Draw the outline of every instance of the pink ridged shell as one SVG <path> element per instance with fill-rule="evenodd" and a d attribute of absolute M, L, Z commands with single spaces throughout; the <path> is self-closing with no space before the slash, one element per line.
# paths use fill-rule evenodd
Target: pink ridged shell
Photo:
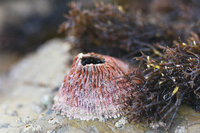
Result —
<path fill-rule="evenodd" d="M 129 65 L 118 59 L 108 56 L 92 53 L 84 54 L 80 53 L 74 58 L 72 66 L 70 71 L 65 77 L 62 85 L 59 91 L 58 98 L 53 108 L 55 110 L 61 111 L 61 114 L 65 115 L 71 118 L 79 118 L 82 120 L 88 120 L 98 118 L 98 119 L 105 118 L 119 117 L 122 114 L 121 109 L 121 105 L 117 103 L 123 102 L 124 98 L 120 97 L 126 93 L 122 86 L 116 85 L 120 78 L 115 78 L 121 76 L 128 71 Z M 86 58 L 88 57 L 92 57 L 100 59 L 106 62 L 99 64 L 89 64 L 83 65 L 81 64 L 82 58 Z"/>

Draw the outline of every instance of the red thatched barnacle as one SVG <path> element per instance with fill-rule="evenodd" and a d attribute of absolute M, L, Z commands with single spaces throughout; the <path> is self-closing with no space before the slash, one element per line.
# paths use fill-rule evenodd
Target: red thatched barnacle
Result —
<path fill-rule="evenodd" d="M 62 114 L 66 115 L 71 118 L 79 118 L 82 120 L 88 120 L 98 118 L 98 119 L 105 118 L 119 117 L 122 114 L 121 109 L 121 105 L 117 103 L 123 102 L 124 98 L 121 96 L 127 93 L 122 86 L 117 85 L 117 82 L 120 81 L 123 74 L 128 72 L 129 65 L 119 60 L 112 57 L 93 53 L 84 54 L 80 53 L 74 58 L 72 66 L 70 72 L 66 75 L 63 83 L 59 91 L 58 99 L 53 108 L 55 110 L 61 111 L 61 115 Z"/>

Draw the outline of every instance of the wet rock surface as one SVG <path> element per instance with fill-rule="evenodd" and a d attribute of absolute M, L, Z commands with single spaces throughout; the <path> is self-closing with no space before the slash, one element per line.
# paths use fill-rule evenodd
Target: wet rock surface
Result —
<path fill-rule="evenodd" d="M 50 133 L 65 133 L 69 132 L 82 133 L 89 132 L 93 133 L 97 132 L 120 133 L 125 132 L 130 133 L 132 132 L 143 133 L 166 132 L 163 127 L 159 127 L 159 125 L 154 125 L 152 124 L 146 125 L 139 123 L 128 123 L 125 118 L 110 119 L 106 121 L 102 122 L 97 120 L 83 121 L 76 119 L 70 120 L 51 110 L 52 105 L 53 101 L 53 97 L 57 94 L 59 86 L 60 86 L 65 76 L 69 70 L 71 64 L 67 63 L 73 58 L 69 52 L 70 46 L 68 43 L 58 39 L 54 39 L 47 42 L 43 45 L 34 53 L 28 55 L 12 67 L 8 74 L 2 78 L 4 82 L 1 81 L 0 88 L 3 88 L 0 97 L 0 132 L 4 133 L 5 132 L 24 132 L 41 133 L 45 132 Z M 182 105 L 179 110 L 171 129 L 171 132 L 179 133 L 200 132 L 200 113 L 195 112 L 195 111 L 186 105 Z M 157 131 L 152 127 L 158 127 Z M 164 125 L 164 122 L 159 124 Z"/>

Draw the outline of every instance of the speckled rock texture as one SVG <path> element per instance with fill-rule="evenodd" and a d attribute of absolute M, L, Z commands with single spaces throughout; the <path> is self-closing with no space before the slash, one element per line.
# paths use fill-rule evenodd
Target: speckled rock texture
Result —
<path fill-rule="evenodd" d="M 38 49 L 35 53 L 29 54 L 12 67 L 12 68 L 6 76 L 0 76 L 0 86 L 1 90 L 0 97 L 0 133 L 69 133 L 85 133 L 89 132 L 94 133 L 98 132 L 115 133 L 120 133 L 124 132 L 129 133 L 153 133 L 157 131 L 152 128 L 158 127 L 157 132 L 165 132 L 167 133 L 161 125 L 165 125 L 165 123 L 160 122 L 160 125 L 154 125 L 152 124 L 146 125 L 139 123 L 128 123 L 124 117 L 113 119 L 101 122 L 97 120 L 92 120 L 86 121 L 78 119 L 69 120 L 69 118 L 64 117 L 59 114 L 51 110 L 53 102 L 53 97 L 58 93 L 58 89 L 62 83 L 64 77 L 68 72 L 71 65 L 69 62 L 73 59 L 74 55 L 69 54 L 70 45 L 68 43 L 58 39 L 54 39 L 47 42 Z M 178 133 L 187 133 L 200 132 L 200 113 L 198 113 L 186 105 L 182 105 L 179 110 L 171 129 L 171 132 Z"/>

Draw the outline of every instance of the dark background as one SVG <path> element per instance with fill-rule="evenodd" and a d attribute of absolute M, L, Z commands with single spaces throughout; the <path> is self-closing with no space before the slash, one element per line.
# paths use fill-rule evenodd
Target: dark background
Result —
<path fill-rule="evenodd" d="M 67 5 L 71 0 L 18 0 L 0 0 L 0 72 L 8 70 L 9 66 L 14 62 L 28 53 L 35 51 L 37 48 L 39 46 L 49 39 L 60 37 L 61 39 L 65 37 L 64 33 L 60 34 L 59 35 L 57 31 L 61 23 L 67 20 L 64 16 L 64 14 L 67 14 L 70 9 Z M 136 0 L 102 0 L 106 3 L 113 3 L 118 4 L 123 6 L 125 10 L 134 14 L 138 14 L 135 12 L 140 12 L 146 20 L 144 21 L 149 21 L 151 23 L 159 25 L 166 25 L 166 27 L 170 27 L 174 33 L 173 33 L 175 38 L 181 37 L 181 39 L 185 41 L 191 31 L 196 32 L 199 36 L 200 30 L 199 26 L 200 10 L 200 1 L 198 0 Z M 72 0 L 76 2 L 79 1 L 82 3 L 83 8 L 93 8 L 95 0 Z"/>

